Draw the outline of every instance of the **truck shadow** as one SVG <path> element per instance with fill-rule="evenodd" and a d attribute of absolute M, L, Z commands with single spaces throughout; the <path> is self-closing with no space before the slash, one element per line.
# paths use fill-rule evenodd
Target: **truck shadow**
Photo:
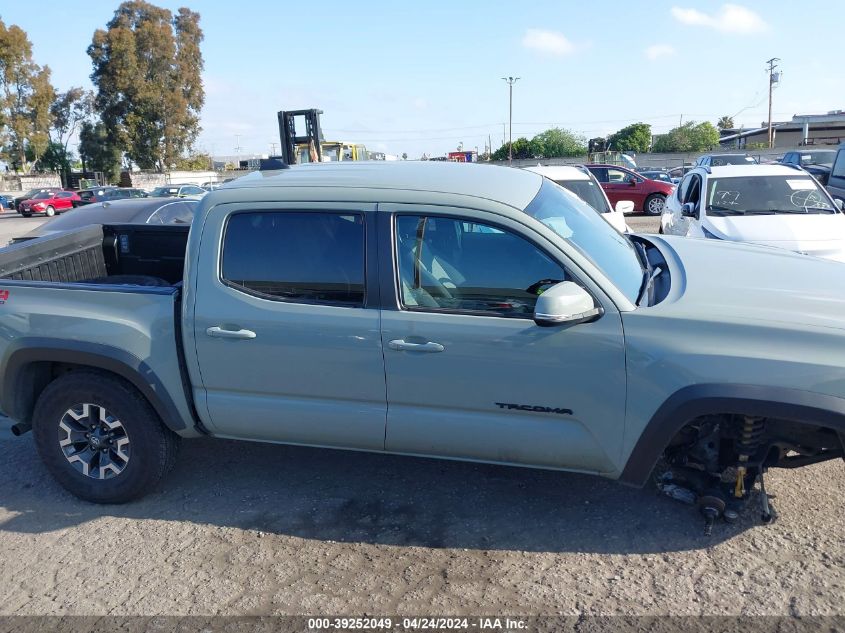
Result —
<path fill-rule="evenodd" d="M 55 484 L 38 459 L 30 436 L 13 440 L 0 440 L 0 450 L 10 458 L 0 462 L 0 504 L 12 516 L 0 524 L 0 531 L 40 533 L 76 526 L 103 516 L 192 522 L 318 540 L 435 548 L 628 554 L 666 552 L 709 548 L 755 525 L 750 515 L 732 525 L 718 524 L 711 538 L 702 537 L 703 521 L 695 509 L 659 495 L 652 486 L 639 491 L 593 476 L 456 462 L 207 439 L 184 442 L 177 467 L 150 496 L 123 506 L 102 506 L 80 501 Z"/>

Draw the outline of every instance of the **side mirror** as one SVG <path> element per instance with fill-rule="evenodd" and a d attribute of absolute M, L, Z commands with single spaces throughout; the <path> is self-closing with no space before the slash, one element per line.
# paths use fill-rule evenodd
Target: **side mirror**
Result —
<path fill-rule="evenodd" d="M 573 282 L 565 281 L 552 286 L 538 297 L 534 312 L 534 322 L 540 326 L 551 326 L 580 323 L 592 320 L 602 315 L 604 311 L 600 306 L 596 306 L 592 296 L 585 290 Z"/>
<path fill-rule="evenodd" d="M 834 200 L 836 206 L 840 211 L 843 210 L 843 205 L 845 205 L 845 201 L 843 201 L 843 199 L 838 198 Z"/>
<path fill-rule="evenodd" d="M 635 207 L 633 201 L 621 200 L 616 203 L 615 207 L 615 211 L 625 214 L 629 213 L 633 213 Z"/>
<path fill-rule="evenodd" d="M 631 186 L 635 186 L 637 185 L 637 181 L 635 177 L 629 177 L 628 184 Z"/>
<path fill-rule="evenodd" d="M 699 219 L 699 213 L 696 209 L 694 203 L 687 202 L 682 205 L 681 212 L 681 216 L 690 218 Z"/>

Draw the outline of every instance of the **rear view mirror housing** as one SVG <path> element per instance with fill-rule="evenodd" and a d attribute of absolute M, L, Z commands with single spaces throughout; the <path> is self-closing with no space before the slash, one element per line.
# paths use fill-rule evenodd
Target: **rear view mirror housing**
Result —
<path fill-rule="evenodd" d="M 690 218 L 699 219 L 699 212 L 696 207 L 693 203 L 687 202 L 682 205 L 681 212 L 681 216 Z"/>
<path fill-rule="evenodd" d="M 843 210 L 843 206 L 845 203 L 842 199 L 835 199 L 834 201 L 836 206 L 840 211 Z"/>
<path fill-rule="evenodd" d="M 625 200 L 621 200 L 616 203 L 615 207 L 615 211 L 625 214 L 629 213 L 633 213 L 635 207 L 633 201 Z"/>
<path fill-rule="evenodd" d="M 534 312 L 534 320 L 537 325 L 545 327 L 567 324 L 576 324 L 593 320 L 603 314 L 603 309 L 596 304 L 592 296 L 580 286 L 573 282 L 565 281 L 552 286 L 538 297 Z"/>

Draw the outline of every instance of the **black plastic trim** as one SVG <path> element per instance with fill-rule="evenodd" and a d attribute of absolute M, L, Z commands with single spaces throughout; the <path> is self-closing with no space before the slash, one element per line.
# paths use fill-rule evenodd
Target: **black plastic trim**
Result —
<path fill-rule="evenodd" d="M 32 337 L 17 340 L 9 346 L 0 366 L 0 407 L 9 417 L 22 422 L 30 422 L 34 401 L 38 395 L 33 393 L 32 403 L 15 402 L 15 398 L 19 398 L 26 393 L 24 386 L 19 384 L 22 369 L 29 364 L 39 362 L 51 362 L 66 363 L 106 370 L 122 377 L 134 385 L 151 404 L 165 425 L 175 431 L 184 430 L 189 426 L 180 414 L 163 383 L 145 362 L 122 349 L 100 344 Z"/>
<path fill-rule="evenodd" d="M 729 414 L 750 415 L 774 418 L 819 426 L 833 429 L 841 435 L 845 434 L 845 399 L 833 396 L 800 390 L 764 386 L 735 384 L 698 384 L 682 388 L 670 396 L 654 414 L 638 440 L 619 479 L 624 483 L 636 486 L 644 485 L 656 463 L 673 437 L 691 420 L 704 415 Z"/>

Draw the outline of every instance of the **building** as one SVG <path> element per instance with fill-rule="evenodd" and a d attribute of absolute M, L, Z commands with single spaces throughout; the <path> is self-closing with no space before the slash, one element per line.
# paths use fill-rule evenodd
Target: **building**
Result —
<path fill-rule="evenodd" d="M 845 141 L 845 110 L 836 110 L 823 114 L 794 115 L 791 121 L 772 123 L 774 141 L 773 148 L 791 148 L 808 145 L 837 145 Z M 760 127 L 748 129 L 727 129 L 721 131 L 720 145 L 726 149 L 748 149 L 768 146 L 768 123 L 761 123 Z"/>

